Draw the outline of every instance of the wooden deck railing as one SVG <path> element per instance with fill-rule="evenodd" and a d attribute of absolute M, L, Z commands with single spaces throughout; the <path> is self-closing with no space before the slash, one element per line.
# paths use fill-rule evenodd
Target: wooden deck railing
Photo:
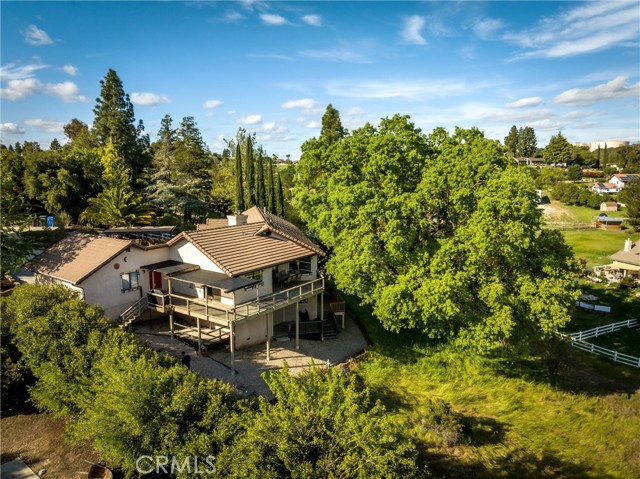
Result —
<path fill-rule="evenodd" d="M 236 314 L 246 318 L 264 313 L 296 302 L 302 299 L 321 293 L 324 289 L 324 276 L 316 279 L 278 292 L 263 296 L 255 300 L 236 306 L 235 309 Z"/>

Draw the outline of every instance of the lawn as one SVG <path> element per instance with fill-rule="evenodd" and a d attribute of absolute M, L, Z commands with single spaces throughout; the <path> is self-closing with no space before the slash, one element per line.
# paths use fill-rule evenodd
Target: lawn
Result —
<path fill-rule="evenodd" d="M 640 318 L 640 297 L 626 290 L 620 289 L 617 284 L 606 285 L 590 283 L 586 281 L 581 281 L 581 287 L 583 294 L 588 294 L 598 297 L 596 304 L 607 305 L 611 307 L 611 314 L 598 313 L 578 308 L 574 311 L 571 322 L 563 330 L 570 332 L 575 332 L 593 328 L 599 326 L 628 319 Z"/>
<path fill-rule="evenodd" d="M 640 328 L 625 328 L 618 331 L 597 337 L 588 339 L 587 341 L 609 349 L 640 358 Z"/>
<path fill-rule="evenodd" d="M 620 231 L 608 231 L 595 229 L 562 231 L 567 243 L 572 246 L 576 257 L 586 259 L 588 266 L 602 265 L 611 263 L 609 256 L 623 248 L 625 239 L 630 238 L 634 241 L 640 238 L 640 234 L 626 230 Z"/>

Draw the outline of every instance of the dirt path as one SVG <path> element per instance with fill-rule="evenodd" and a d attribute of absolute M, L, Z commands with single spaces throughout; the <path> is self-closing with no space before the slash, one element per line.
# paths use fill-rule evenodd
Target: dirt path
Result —
<path fill-rule="evenodd" d="M 19 457 L 36 473 L 42 469 L 47 469 L 45 479 L 86 479 L 90 464 L 85 461 L 97 461 L 98 457 L 91 448 L 74 446 L 62 437 L 65 425 L 64 421 L 55 420 L 44 414 L 32 413 L 34 414 L 18 414 L 7 417 L 2 417 L 0 421 L 1 436 L 0 451 L 1 462 L 4 463 Z"/>

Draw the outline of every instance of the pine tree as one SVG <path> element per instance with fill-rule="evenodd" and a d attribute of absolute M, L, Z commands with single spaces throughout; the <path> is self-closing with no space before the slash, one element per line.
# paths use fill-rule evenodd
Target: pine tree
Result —
<path fill-rule="evenodd" d="M 508 134 L 504 140 L 504 144 L 508 151 L 511 152 L 515 157 L 517 153 L 518 137 L 518 130 L 514 124 Z"/>
<path fill-rule="evenodd" d="M 258 152 L 257 169 L 257 202 L 258 206 L 262 207 L 266 206 L 265 180 L 264 175 L 264 153 L 261 147 Z"/>
<path fill-rule="evenodd" d="M 126 160 L 133 173 L 134 178 L 138 177 L 148 162 L 148 158 L 144 150 L 145 140 L 139 136 L 143 129 L 141 123 L 137 129 L 135 122 L 134 109 L 128 94 L 125 94 L 122 82 L 114 70 L 110 68 L 105 79 L 100 81 L 101 88 L 100 97 L 96 99 L 96 105 L 93 110 L 94 116 L 93 131 L 100 145 L 105 146 L 110 140 L 118 154 Z"/>
<path fill-rule="evenodd" d="M 333 143 L 340 140 L 346 135 L 347 131 L 343 128 L 338 111 L 329 103 L 322 118 L 322 125 L 320 137 L 329 143 Z"/>
<path fill-rule="evenodd" d="M 247 187 L 246 196 L 246 207 L 250 208 L 256 204 L 256 196 L 255 173 L 254 163 L 253 146 L 251 135 L 248 135 L 246 139 L 246 159 L 245 174 Z M 240 141 L 238 141 L 239 147 L 240 145 Z"/>
<path fill-rule="evenodd" d="M 62 147 L 57 139 L 58 138 L 54 138 L 50 144 L 50 150 L 55 151 L 57 151 L 61 149 Z"/>
<path fill-rule="evenodd" d="M 276 180 L 276 212 L 277 216 L 284 217 L 285 211 L 285 205 L 283 191 L 282 183 L 280 173 L 278 172 Z"/>
<path fill-rule="evenodd" d="M 245 210 L 243 182 L 241 150 L 239 143 L 236 147 L 236 155 L 235 172 L 236 180 L 235 205 L 235 210 L 236 212 Z"/>
<path fill-rule="evenodd" d="M 267 162 L 266 188 L 267 200 L 267 208 L 270 213 L 275 214 L 276 212 L 276 206 L 275 189 L 273 173 L 273 157 L 270 157 Z"/>

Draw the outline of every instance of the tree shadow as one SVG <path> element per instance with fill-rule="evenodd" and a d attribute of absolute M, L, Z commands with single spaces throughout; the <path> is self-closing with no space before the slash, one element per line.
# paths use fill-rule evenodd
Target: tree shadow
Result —
<path fill-rule="evenodd" d="M 563 478 L 570 478 L 581 479 L 585 477 L 594 477 L 594 472 L 587 466 L 566 461 L 547 451 L 535 454 L 520 448 L 505 453 L 495 454 L 485 458 L 482 462 L 474 460 L 466 460 L 458 454 L 454 454 L 444 450 L 429 450 L 420 459 L 428 468 L 435 477 L 444 477 L 452 479 L 512 477 L 520 479 Z M 614 476 L 597 471 L 597 476 L 601 479 L 612 479 Z"/>
<path fill-rule="evenodd" d="M 612 362 L 606 359 L 572 347 L 566 342 L 559 339 L 554 339 L 547 343 L 544 348 L 538 347 L 534 353 L 536 356 L 524 357 L 495 356 L 490 366 L 495 374 L 505 377 L 526 380 L 534 383 L 550 385 L 562 391 L 577 394 L 581 393 L 596 396 L 617 393 L 633 394 L 640 389 L 640 371 L 635 368 Z"/>

